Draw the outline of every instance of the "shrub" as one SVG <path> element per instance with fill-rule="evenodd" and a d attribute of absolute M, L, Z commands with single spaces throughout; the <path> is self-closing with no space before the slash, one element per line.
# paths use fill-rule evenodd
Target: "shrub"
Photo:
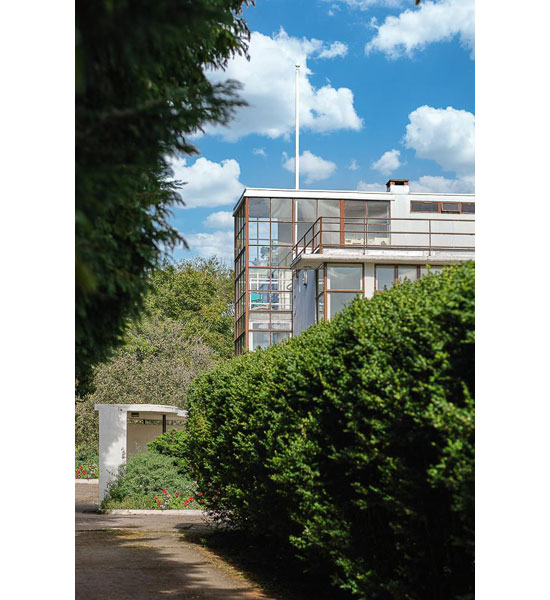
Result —
<path fill-rule="evenodd" d="M 96 450 L 93 448 L 80 447 L 75 449 L 75 479 L 94 479 L 99 477 L 99 458 Z"/>
<path fill-rule="evenodd" d="M 171 458 L 152 452 L 143 452 L 130 457 L 125 465 L 121 465 L 116 480 L 109 486 L 108 496 L 103 506 L 112 508 L 123 503 L 138 504 L 144 508 L 151 508 L 153 496 L 163 495 L 163 490 L 168 490 L 171 494 L 176 492 L 183 497 L 198 496 L 195 483 L 187 477 L 178 472 Z"/>
<path fill-rule="evenodd" d="M 453 267 L 414 283 L 406 282 L 369 300 L 357 299 L 330 323 L 319 324 L 296 338 L 269 349 L 241 356 L 198 377 L 191 386 L 186 402 L 191 414 L 186 429 L 169 442 L 160 438 L 158 443 L 178 457 L 212 499 L 211 511 L 248 533 L 265 535 L 290 546 L 305 563 L 304 567 L 330 573 L 334 583 L 363 599 L 464 599 L 473 597 L 474 267 L 471 263 Z"/>

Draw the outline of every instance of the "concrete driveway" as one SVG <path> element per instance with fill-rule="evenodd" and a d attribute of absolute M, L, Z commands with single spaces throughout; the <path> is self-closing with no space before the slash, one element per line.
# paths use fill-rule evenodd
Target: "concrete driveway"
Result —
<path fill-rule="evenodd" d="M 76 600 L 157 600 L 164 597 L 178 599 L 243 600 L 275 600 L 248 582 L 229 566 L 198 546 L 187 543 L 182 538 L 182 530 L 201 530 L 209 527 L 199 515 L 101 515 L 90 511 L 97 510 L 97 485 L 77 482 L 75 498 L 76 538 Z"/>

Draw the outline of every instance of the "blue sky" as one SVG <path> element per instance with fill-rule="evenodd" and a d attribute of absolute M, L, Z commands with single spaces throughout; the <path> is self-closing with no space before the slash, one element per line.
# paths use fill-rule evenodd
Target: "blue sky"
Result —
<path fill-rule="evenodd" d="M 192 250 L 176 249 L 174 258 L 217 255 L 229 261 L 232 254 L 231 211 L 244 186 L 294 188 L 294 63 L 302 64 L 300 153 L 301 187 L 313 189 L 381 189 L 389 177 L 410 178 L 412 191 L 474 192 L 474 0 L 437 0 L 414 7 L 414 0 L 259 0 L 244 12 L 251 31 L 250 60 L 234 59 L 225 73 L 210 73 L 213 82 L 232 77 L 244 83 L 242 95 L 251 106 L 239 110 L 235 120 L 226 128 L 211 127 L 194 141 L 202 154 L 198 157 L 182 157 L 173 161 L 175 177 L 189 183 L 181 190 L 188 207 L 175 209 L 173 222 L 189 243 Z"/>

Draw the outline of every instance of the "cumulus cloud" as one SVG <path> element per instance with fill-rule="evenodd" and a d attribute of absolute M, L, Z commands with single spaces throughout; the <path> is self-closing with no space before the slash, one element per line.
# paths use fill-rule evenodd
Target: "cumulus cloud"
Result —
<path fill-rule="evenodd" d="M 358 169 L 359 168 L 359 164 L 358 166 L 356 159 L 352 159 L 348 168 L 349 170 L 354 171 Z"/>
<path fill-rule="evenodd" d="M 267 157 L 267 153 L 266 153 L 264 148 L 254 148 L 253 151 L 252 151 L 254 155 L 258 155 L 263 157 L 265 158 Z"/>
<path fill-rule="evenodd" d="M 185 208 L 206 207 L 211 207 L 234 204 L 240 196 L 244 188 L 243 184 L 239 181 L 240 171 L 239 163 L 233 159 L 223 160 L 219 163 L 210 161 L 203 157 L 199 157 L 192 165 L 188 165 L 186 158 L 171 159 L 171 164 L 173 171 L 173 179 L 187 183 L 180 189 L 180 194 L 185 203 Z"/>
<path fill-rule="evenodd" d="M 409 114 L 409 123 L 406 127 L 404 142 L 407 148 L 414 149 L 418 157 L 434 160 L 440 164 L 444 169 L 454 171 L 460 175 L 473 174 L 475 161 L 475 116 L 470 112 L 449 107 L 445 109 L 423 105 Z"/>
<path fill-rule="evenodd" d="M 231 212 L 227 211 L 220 211 L 209 214 L 203 223 L 203 224 L 208 227 L 216 229 L 222 229 L 231 228 L 233 225 L 233 217 Z"/>
<path fill-rule="evenodd" d="M 333 9 L 339 6 L 334 2 L 338 2 L 352 8 L 358 9 L 362 11 L 366 11 L 374 6 L 397 7 L 403 4 L 403 0 L 325 0 L 325 1 L 333 3 L 331 7 Z"/>
<path fill-rule="evenodd" d="M 454 179 L 450 179 L 440 176 L 423 176 L 418 179 L 410 182 L 410 188 L 411 192 L 455 193 L 475 193 L 475 184 L 473 175 L 469 175 Z"/>
<path fill-rule="evenodd" d="M 328 178 L 336 171 L 336 164 L 317 156 L 306 150 L 300 156 L 300 175 L 305 177 L 305 182 L 310 183 Z M 283 167 L 288 171 L 295 173 L 295 157 L 289 158 L 286 153 L 283 153 Z"/>
<path fill-rule="evenodd" d="M 221 135 L 226 141 L 235 141 L 249 134 L 260 134 L 271 138 L 286 137 L 293 131 L 295 119 L 295 64 L 301 65 L 300 76 L 300 124 L 303 129 L 318 132 L 325 132 L 344 129 L 359 130 L 363 121 L 355 112 L 353 94 L 349 88 L 335 88 L 329 83 L 317 89 L 308 81 L 313 72 L 308 68 L 308 60 L 328 56 L 341 56 L 346 45 L 338 41 L 328 45 L 321 40 L 291 37 L 282 29 L 272 37 L 256 32 L 252 32 L 249 49 L 250 61 L 239 55 L 230 61 L 225 71 L 209 71 L 208 76 L 211 81 L 218 82 L 231 78 L 239 81 L 244 85 L 241 95 L 250 105 L 237 109 L 235 117 L 227 127 L 211 126 L 205 129 L 205 133 Z"/>
<path fill-rule="evenodd" d="M 390 58 L 396 58 L 402 56 L 412 56 L 416 50 L 423 50 L 429 43 L 448 41 L 458 36 L 462 45 L 466 48 L 471 50 L 471 58 L 474 58 L 475 27 L 474 8 L 474 0 L 441 0 L 437 2 L 426 1 L 422 3 L 419 9 L 408 9 L 397 16 L 389 15 L 380 26 L 372 24 L 377 31 L 375 36 L 366 44 L 365 49 L 367 54 L 374 51 L 380 51 Z"/>
<path fill-rule="evenodd" d="M 199 256 L 207 258 L 214 255 L 223 260 L 228 261 L 232 260 L 233 254 L 234 234 L 232 230 L 226 231 L 216 231 L 212 233 L 202 233 L 183 234 L 189 246 L 189 250 L 197 253 Z"/>
<path fill-rule="evenodd" d="M 371 168 L 375 169 L 386 175 L 390 174 L 398 168 L 402 164 L 399 159 L 400 151 L 395 149 L 386 152 L 376 161 L 372 163 Z"/>
<path fill-rule="evenodd" d="M 362 180 L 358 182 L 357 189 L 361 191 L 373 191 L 377 192 L 382 191 L 386 191 L 386 186 L 382 183 L 367 183 Z"/>
<path fill-rule="evenodd" d="M 345 57 L 348 51 L 348 47 L 344 42 L 337 41 L 332 43 L 329 47 L 325 48 L 318 54 L 318 58 L 324 58 L 329 59 L 337 57 Z"/>

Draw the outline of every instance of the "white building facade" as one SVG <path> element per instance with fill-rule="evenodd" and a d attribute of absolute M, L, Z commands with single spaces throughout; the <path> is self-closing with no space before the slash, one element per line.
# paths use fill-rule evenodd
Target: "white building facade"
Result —
<path fill-rule="evenodd" d="M 267 346 L 299 333 L 320 320 L 329 320 L 358 295 L 368 298 L 404 279 L 416 280 L 428 271 L 436 272 L 445 266 L 475 258 L 475 195 L 469 194 L 410 193 L 408 180 L 395 179 L 388 181 L 385 192 L 245 189 L 235 209 L 235 326 L 236 353 Z"/>

